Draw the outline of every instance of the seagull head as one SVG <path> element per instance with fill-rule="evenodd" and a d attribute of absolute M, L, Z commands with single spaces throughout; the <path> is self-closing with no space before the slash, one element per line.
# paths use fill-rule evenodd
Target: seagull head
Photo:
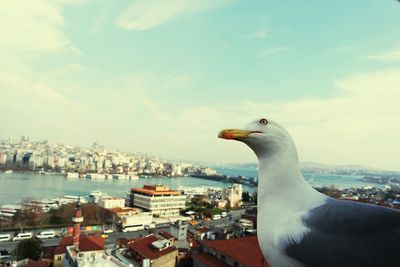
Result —
<path fill-rule="evenodd" d="M 224 129 L 219 132 L 218 137 L 224 139 L 240 141 L 248 145 L 256 154 L 259 158 L 267 156 L 271 154 L 286 151 L 293 151 L 297 158 L 296 148 L 292 139 L 287 131 L 275 121 L 265 118 L 259 118 L 252 121 L 240 129 Z"/>

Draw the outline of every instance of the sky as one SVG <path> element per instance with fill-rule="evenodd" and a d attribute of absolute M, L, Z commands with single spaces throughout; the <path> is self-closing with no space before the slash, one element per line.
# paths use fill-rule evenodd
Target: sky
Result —
<path fill-rule="evenodd" d="M 47 139 L 62 143 L 89 146 L 95 141 L 110 149 L 145 153 L 174 160 L 185 160 L 215 163 L 240 163 L 257 162 L 253 152 L 243 144 L 217 139 L 218 131 L 225 128 L 239 128 L 256 118 L 265 117 L 277 121 L 289 130 L 298 147 L 300 160 L 338 165 L 347 164 L 359 164 L 387 170 L 400 170 L 400 26 L 400 3 L 394 0 L 342 1 L 180 0 L 48 0 L 1 0 L 0 8 L 0 138 L 27 136 L 34 140 Z"/>

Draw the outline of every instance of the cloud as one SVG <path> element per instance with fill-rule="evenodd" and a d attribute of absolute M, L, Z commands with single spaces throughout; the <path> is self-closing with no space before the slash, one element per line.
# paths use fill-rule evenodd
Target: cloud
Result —
<path fill-rule="evenodd" d="M 0 91 L 3 102 L 0 109 L 3 114 L 8 113 L 12 114 L 3 120 L 3 132 L 15 133 L 19 131 L 21 133 L 34 129 L 38 129 L 37 125 L 59 125 L 59 121 L 69 116 L 73 116 L 82 112 L 82 107 L 64 93 L 58 84 L 51 83 L 48 79 L 51 73 L 57 72 L 54 66 L 46 67 L 49 59 L 53 56 L 67 56 L 71 59 L 81 52 L 75 47 L 64 32 L 65 23 L 63 15 L 64 4 L 77 4 L 78 1 L 55 1 L 33 0 L 6 0 L 0 2 L 0 34 L 1 38 L 0 47 Z M 79 69 L 79 64 L 69 66 L 70 71 Z M 45 131 L 49 127 L 44 127 L 38 131 Z M 61 64 L 57 64 L 57 68 L 63 68 L 60 60 Z"/>
<path fill-rule="evenodd" d="M 0 8 L 0 32 L 2 40 L 0 44 L 0 53 L 6 54 L 12 52 L 17 53 L 46 52 L 58 52 L 67 49 L 71 45 L 69 40 L 61 30 L 64 25 L 64 20 L 62 14 L 62 7 L 49 1 L 36 0 L 38 1 L 28 0 L 24 1 L 18 0 L 1 1 Z"/>
<path fill-rule="evenodd" d="M 216 138 L 217 132 L 223 128 L 237 128 L 243 126 L 249 121 L 262 116 L 278 121 L 290 131 L 298 146 L 300 159 L 304 161 L 317 161 L 333 164 L 360 164 L 394 170 L 400 170 L 398 163 L 400 126 L 396 123 L 400 120 L 400 106 L 397 101 L 400 97 L 400 69 L 355 74 L 349 77 L 336 81 L 333 85 L 333 97 L 325 99 L 302 99 L 295 101 L 270 103 L 261 101 L 257 102 L 245 100 L 239 103 L 228 103 L 215 106 L 192 107 L 176 114 L 171 114 L 163 121 L 171 128 L 170 135 L 164 137 L 171 143 L 169 149 L 175 146 L 186 147 L 182 152 L 182 157 L 190 159 L 195 157 L 199 160 L 219 162 L 247 162 L 256 160 L 248 148 L 239 144 L 226 143 Z M 174 142 L 174 138 L 179 135 L 179 140 Z M 163 154 L 173 155 L 164 150 Z"/>
<path fill-rule="evenodd" d="M 368 56 L 368 59 L 385 62 L 394 61 L 400 61 L 400 48 L 390 51 L 379 54 Z"/>
<path fill-rule="evenodd" d="M 278 54 L 282 53 L 292 48 L 290 47 L 292 46 L 283 46 L 279 47 L 269 48 L 258 51 L 258 55 L 263 58 L 265 58 Z"/>
<path fill-rule="evenodd" d="M 243 36 L 244 39 L 265 39 L 267 36 L 267 29 L 265 28 L 262 28 L 258 29 L 258 30 L 254 32 Z"/>
<path fill-rule="evenodd" d="M 206 1 L 184 0 L 171 0 L 167 1 L 161 0 L 139 0 L 131 4 L 120 16 L 117 20 L 117 24 L 121 27 L 131 30 L 146 30 L 166 23 L 180 15 L 185 15 L 204 11 L 216 8 L 230 1 L 228 0 L 212 0 Z"/>

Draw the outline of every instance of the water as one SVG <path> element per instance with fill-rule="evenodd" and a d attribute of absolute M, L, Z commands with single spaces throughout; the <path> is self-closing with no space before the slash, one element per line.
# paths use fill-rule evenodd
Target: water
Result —
<path fill-rule="evenodd" d="M 303 175 L 305 179 L 311 186 L 316 187 L 328 186 L 332 185 L 336 187 L 341 189 L 348 188 L 358 188 L 366 186 L 368 183 L 362 180 L 363 176 L 353 175 L 346 175 L 324 174 L 312 174 L 308 173 Z M 258 177 L 258 170 L 256 167 L 249 166 L 245 167 L 215 167 L 218 173 L 231 176 L 236 176 L 240 175 L 248 177 Z M 379 187 L 383 186 L 380 184 L 374 184 L 374 186 Z"/>
<path fill-rule="evenodd" d="M 141 187 L 146 184 L 164 184 L 176 190 L 178 186 L 187 186 L 191 187 L 204 186 L 208 186 L 226 188 L 231 184 L 221 182 L 190 177 L 168 178 L 140 178 L 136 180 L 102 180 L 80 179 L 68 179 L 64 176 L 58 175 L 46 175 L 17 173 L 9 174 L 0 173 L 0 204 L 10 204 L 15 203 L 25 198 L 30 197 L 41 199 L 46 198 L 50 199 L 66 195 L 75 195 L 88 196 L 91 191 L 97 190 L 110 195 L 124 197 L 131 187 Z M 333 185 L 339 188 L 360 187 L 364 186 L 368 183 L 362 181 L 361 176 L 317 174 L 304 174 L 305 179 L 313 186 Z M 217 171 L 222 174 L 234 176 L 241 175 L 248 177 L 257 177 L 257 169 L 253 168 L 217 168 Z M 243 191 L 254 192 L 257 188 L 243 184 Z"/>

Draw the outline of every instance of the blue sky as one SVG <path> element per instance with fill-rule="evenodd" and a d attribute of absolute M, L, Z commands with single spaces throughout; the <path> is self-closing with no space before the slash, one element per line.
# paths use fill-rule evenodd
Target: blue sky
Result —
<path fill-rule="evenodd" d="M 337 164 L 362 164 L 380 168 L 399 170 L 397 156 L 400 152 L 400 127 L 395 123 L 400 117 L 400 29 L 400 4 L 396 1 L 309 1 L 169 0 L 116 1 L 106 0 L 38 0 L 18 1 L 10 0 L 0 2 L 0 92 L 3 100 L 0 109 L 3 118 L 0 130 L 0 137 L 27 135 L 36 140 L 47 139 L 72 144 L 88 145 L 96 140 L 109 148 L 148 153 L 171 159 L 216 162 L 254 162 L 255 158 L 250 150 L 242 145 L 216 139 L 216 134 L 221 128 L 240 127 L 256 117 L 264 116 L 278 121 L 289 129 L 297 143 L 301 160 Z"/>

